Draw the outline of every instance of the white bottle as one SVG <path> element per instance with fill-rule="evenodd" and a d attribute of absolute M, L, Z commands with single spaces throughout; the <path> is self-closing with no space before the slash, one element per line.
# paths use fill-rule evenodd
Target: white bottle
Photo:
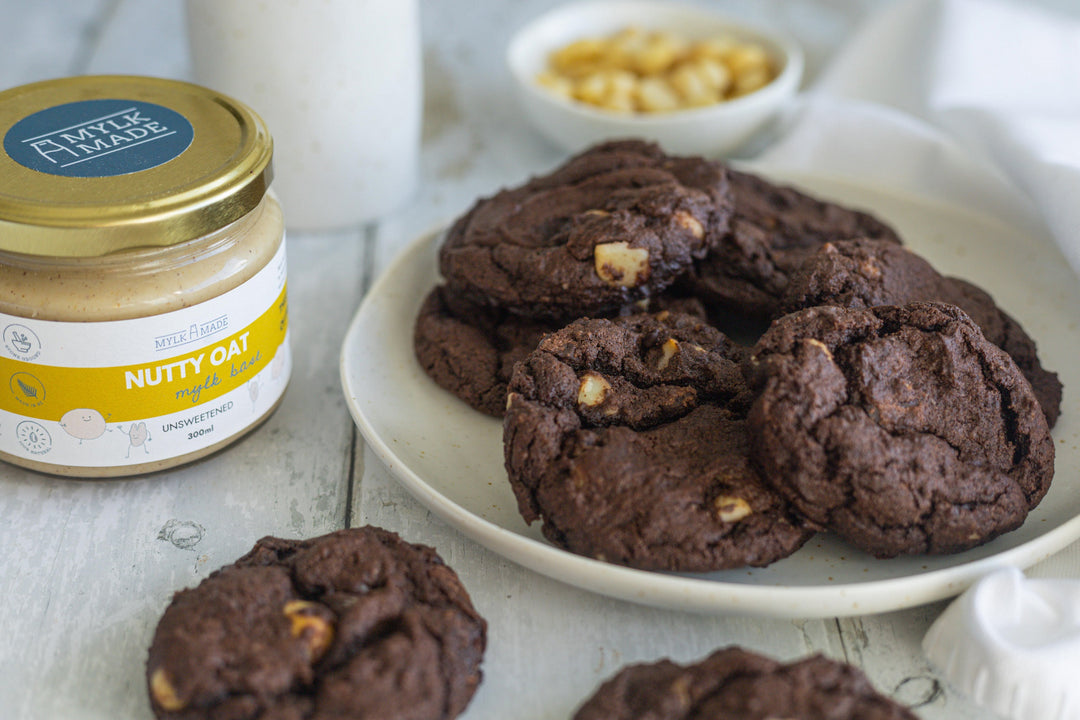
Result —
<path fill-rule="evenodd" d="M 275 189 L 282 202 L 290 229 L 319 230 L 349 226 L 379 217 L 406 202 L 417 183 L 422 102 L 418 0 L 186 0 L 188 33 L 196 82 L 246 101 L 264 118 L 274 138 Z"/>

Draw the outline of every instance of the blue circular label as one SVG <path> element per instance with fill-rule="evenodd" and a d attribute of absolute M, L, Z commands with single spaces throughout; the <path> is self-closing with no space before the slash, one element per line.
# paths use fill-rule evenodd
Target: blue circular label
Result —
<path fill-rule="evenodd" d="M 4 151 L 14 160 L 27 168 L 45 173 L 69 177 L 103 177 L 129 174 L 159 166 L 179 156 L 189 147 L 194 137 L 194 130 L 190 122 L 177 112 L 156 104 L 120 99 L 99 99 L 69 103 L 45 109 L 28 116 L 13 125 L 3 138 Z"/>

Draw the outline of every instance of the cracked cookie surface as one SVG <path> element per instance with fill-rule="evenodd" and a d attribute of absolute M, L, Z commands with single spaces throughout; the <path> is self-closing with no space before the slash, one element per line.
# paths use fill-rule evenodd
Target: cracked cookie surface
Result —
<path fill-rule="evenodd" d="M 419 363 L 435 382 L 478 411 L 501 418 L 506 408 L 507 386 L 515 363 L 533 350 L 544 335 L 561 327 L 562 323 L 524 318 L 500 310 L 471 303 L 443 285 L 432 290 L 421 306 L 414 329 L 414 351 Z"/>
<path fill-rule="evenodd" d="M 549 336 L 514 370 L 504 425 L 505 464 L 521 513 L 528 523 L 542 517 L 544 535 L 555 544 L 579 554 L 644 569 L 699 571 L 768 564 L 797 550 L 811 534 L 780 497 L 762 482 L 749 463 L 745 413 L 750 401 L 740 365 L 744 352 L 718 331 L 691 316 L 665 312 L 606 320 L 582 319 Z"/>
<path fill-rule="evenodd" d="M 782 313 L 817 305 L 836 305 L 844 307 L 863 308 L 878 305 L 901 305 L 919 301 L 943 302 L 959 306 L 976 322 L 988 340 L 1007 352 L 1030 382 L 1051 427 L 1056 423 L 1060 410 L 1062 387 L 1057 375 L 1043 367 L 1038 357 L 1036 344 L 1015 319 L 998 307 L 991 296 L 976 285 L 958 278 L 942 276 L 924 259 L 894 243 L 865 239 L 826 243 L 804 262 L 792 276 L 782 302 Z"/>
<path fill-rule="evenodd" d="M 882 558 L 911 553 L 949 553 L 968 549 L 1018 527 L 1047 492 L 1053 474 L 1054 448 L 1042 409 L 1013 360 L 986 339 L 972 320 L 956 306 L 932 303 L 864 308 L 814 307 L 778 318 L 753 350 L 749 375 L 760 392 L 749 415 L 753 459 L 766 478 L 814 524 L 833 531 L 853 545 Z"/>
<path fill-rule="evenodd" d="M 765 720 L 785 718 L 804 720 L 918 720 L 911 711 L 876 691 L 861 671 L 852 666 L 817 655 L 785 664 L 734 646 L 719 650 L 699 662 L 683 665 L 667 660 L 628 666 L 603 684 L 577 711 L 573 720 L 635 720 L 643 717 L 652 720 Z"/>
<path fill-rule="evenodd" d="M 177 593 L 160 621 L 148 654 L 147 679 L 153 711 L 159 719 L 271 720 L 395 720 L 448 720 L 458 715 L 469 702 L 481 678 L 480 665 L 486 642 L 486 623 L 475 611 L 460 581 L 431 548 L 407 543 L 391 532 L 371 526 L 344 530 L 310 540 L 263 539 L 236 563 L 216 571 L 197 586 Z"/>
<path fill-rule="evenodd" d="M 735 203 L 729 231 L 720 242 L 704 259 L 696 261 L 685 283 L 689 290 L 707 303 L 731 314 L 764 320 L 775 316 L 791 274 L 806 257 L 826 242 L 861 237 L 876 238 L 899 244 L 900 238 L 890 226 L 868 213 L 823 201 L 795 188 L 776 184 L 758 175 L 729 169 L 729 182 Z"/>
<path fill-rule="evenodd" d="M 726 168 L 719 163 L 691 157 L 666 156 L 656 145 L 637 141 L 615 141 L 596 146 L 573 157 L 552 172 L 480 200 L 450 227 L 440 252 L 440 270 L 450 287 L 473 302 L 501 308 L 526 317 L 572 320 L 582 316 L 611 311 L 659 293 L 715 245 L 727 230 L 731 207 Z"/>
<path fill-rule="evenodd" d="M 442 284 L 431 291 L 421 306 L 414 328 L 414 351 L 419 363 L 435 382 L 477 410 L 501 418 L 505 412 L 507 401 L 507 387 L 515 363 L 533 351 L 543 336 L 564 326 L 566 322 L 528 319 L 499 309 L 470 302 Z M 705 310 L 695 298 L 678 298 L 665 294 L 630 306 L 641 312 L 640 304 L 655 310 L 670 309 L 705 318 Z"/>

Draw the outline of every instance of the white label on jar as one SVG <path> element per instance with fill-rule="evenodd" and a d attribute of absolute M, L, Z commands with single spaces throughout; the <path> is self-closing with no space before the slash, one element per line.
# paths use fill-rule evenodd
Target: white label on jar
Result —
<path fill-rule="evenodd" d="M 285 243 L 273 259 L 252 278 L 217 298 L 183 309 L 149 317 L 105 322 L 63 322 L 36 320 L 0 313 L 0 452 L 46 464 L 80 467 L 119 467 L 171 459 L 209 447 L 242 432 L 267 413 L 283 394 L 291 369 L 287 316 Z"/>

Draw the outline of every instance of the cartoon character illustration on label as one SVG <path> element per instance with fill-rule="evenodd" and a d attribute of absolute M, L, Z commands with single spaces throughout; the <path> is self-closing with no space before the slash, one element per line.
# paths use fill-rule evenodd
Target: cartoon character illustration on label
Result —
<path fill-rule="evenodd" d="M 285 353 L 281 352 L 282 346 L 279 346 L 271 363 L 271 379 L 276 380 L 280 378 L 284 370 L 285 362 Z"/>
<path fill-rule="evenodd" d="M 259 379 L 257 376 L 247 383 L 248 391 L 252 403 L 253 413 L 257 408 L 256 404 L 259 393 Z"/>
<path fill-rule="evenodd" d="M 130 453 L 133 448 L 142 447 L 145 453 L 149 455 L 149 450 L 146 444 L 151 438 L 145 422 L 132 423 L 126 431 L 120 426 L 118 426 L 121 432 L 127 435 L 130 441 L 125 458 L 130 460 Z"/>
<path fill-rule="evenodd" d="M 105 417 L 98 411 L 94 409 L 80 408 L 68 411 L 60 419 L 59 424 L 68 434 L 79 440 L 80 446 L 84 440 L 91 440 L 101 437 L 107 429 Z"/>

